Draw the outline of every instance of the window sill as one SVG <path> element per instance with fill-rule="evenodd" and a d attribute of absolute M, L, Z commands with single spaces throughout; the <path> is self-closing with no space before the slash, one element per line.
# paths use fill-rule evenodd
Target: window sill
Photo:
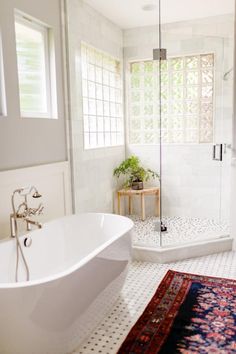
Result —
<path fill-rule="evenodd" d="M 20 118 L 25 119 L 34 119 L 49 120 L 57 120 L 58 118 L 59 117 L 44 116 L 26 116 L 22 115 L 21 117 L 20 115 Z"/>
<path fill-rule="evenodd" d="M 163 146 L 174 146 L 172 147 L 181 146 L 212 146 L 213 142 L 209 142 L 211 143 L 168 143 L 146 144 L 131 144 L 129 143 L 126 145 L 131 146 L 136 146 L 147 147 L 151 146 L 155 147 L 155 146 L 159 147 L 160 145 Z"/>
<path fill-rule="evenodd" d="M 97 147 L 85 148 L 85 147 L 83 148 L 84 152 L 92 151 L 96 150 L 109 149 L 113 149 L 118 148 L 125 147 L 125 144 L 121 144 L 119 145 L 107 146 Z"/>

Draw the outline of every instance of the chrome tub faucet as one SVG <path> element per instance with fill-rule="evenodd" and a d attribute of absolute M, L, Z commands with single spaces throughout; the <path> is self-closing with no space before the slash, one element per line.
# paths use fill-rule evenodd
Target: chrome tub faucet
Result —
<path fill-rule="evenodd" d="M 35 186 L 31 186 L 29 187 L 25 187 L 18 189 L 15 190 L 12 195 L 11 200 L 13 213 L 10 216 L 11 238 L 16 236 L 17 228 L 17 220 L 20 219 L 24 220 L 26 223 L 26 227 L 27 231 L 30 231 L 32 225 L 37 227 L 38 228 L 42 228 L 42 224 L 39 222 L 30 218 L 33 216 L 37 216 L 42 214 L 44 207 L 41 202 L 37 208 L 32 208 L 28 206 L 28 196 L 31 196 L 30 195 L 34 198 L 40 198 L 41 196 Z M 23 202 L 19 204 L 17 208 L 16 209 L 15 200 L 15 196 L 18 195 L 24 198 Z"/>

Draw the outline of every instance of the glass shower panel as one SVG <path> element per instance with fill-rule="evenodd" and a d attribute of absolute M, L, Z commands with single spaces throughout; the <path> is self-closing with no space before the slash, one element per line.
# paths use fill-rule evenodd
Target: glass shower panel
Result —
<path fill-rule="evenodd" d="M 229 199 L 230 159 L 232 107 L 232 79 L 228 73 L 225 78 L 225 73 L 231 69 L 233 61 L 233 15 L 211 17 L 210 21 L 203 18 L 162 25 L 162 47 L 167 48 L 167 59 L 161 68 L 161 92 L 162 188 L 162 222 L 168 229 L 161 235 L 163 247 L 199 242 L 204 240 L 221 238 L 229 236 Z M 218 30 L 217 34 L 212 35 L 217 25 Z M 215 159 L 213 154 L 215 145 Z"/>
<path fill-rule="evenodd" d="M 124 61 L 127 98 L 127 104 L 126 108 L 127 114 L 127 139 L 126 152 L 127 156 L 137 155 L 144 166 L 153 170 L 160 174 L 160 127 L 159 104 L 159 70 L 158 61 L 153 61 L 153 48 L 158 48 L 158 38 L 157 23 L 155 26 L 147 27 L 143 27 L 136 29 L 129 29 L 125 31 Z M 160 248 L 160 218 L 156 215 L 157 203 L 154 196 L 145 196 L 145 207 L 146 217 L 144 221 L 140 220 L 140 195 L 134 196 L 133 209 L 133 218 L 135 222 L 135 227 L 133 241 L 134 246 L 149 248 Z M 151 180 L 145 183 L 145 188 L 154 187 L 160 187 L 159 180 Z"/>

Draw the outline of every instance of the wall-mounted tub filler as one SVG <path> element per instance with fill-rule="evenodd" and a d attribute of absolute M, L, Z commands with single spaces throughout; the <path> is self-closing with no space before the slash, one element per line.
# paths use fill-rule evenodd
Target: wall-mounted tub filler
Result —
<path fill-rule="evenodd" d="M 18 189 L 13 192 L 11 202 L 12 200 L 12 206 L 13 212 L 10 216 L 11 236 L 11 237 L 15 237 L 16 235 L 16 227 L 17 219 L 21 219 L 25 221 L 26 223 L 26 227 L 27 231 L 31 231 L 31 225 L 35 225 L 38 228 L 42 228 L 42 224 L 34 220 L 30 219 L 32 216 L 41 215 L 44 208 L 41 202 L 37 208 L 30 208 L 28 205 L 28 201 L 27 197 L 32 194 L 33 199 L 34 198 L 40 198 L 41 196 L 35 186 L 31 186 L 29 187 L 25 187 Z M 20 196 L 24 197 L 24 201 L 16 208 L 15 203 L 15 198 L 16 194 L 20 195 Z"/>
<path fill-rule="evenodd" d="M 23 252 L 18 233 L 18 225 L 17 223 L 18 219 L 23 219 L 26 223 L 27 232 L 31 230 L 31 226 L 34 225 L 39 228 L 42 228 L 42 224 L 34 220 L 30 219 L 33 215 L 34 216 L 42 214 L 43 208 L 43 204 L 42 206 L 41 202 L 37 208 L 32 208 L 28 206 L 28 196 L 32 196 L 34 198 L 40 198 L 41 196 L 35 186 L 28 186 L 30 187 L 25 187 L 17 189 L 13 192 L 11 199 L 13 213 L 10 215 L 11 237 L 16 237 L 16 266 L 15 279 L 18 283 L 18 275 L 19 255 L 19 251 L 26 269 L 27 277 L 27 281 L 29 281 L 30 274 L 29 273 L 29 268 Z M 24 198 L 23 202 L 16 207 L 15 202 L 15 196 L 17 195 Z"/>

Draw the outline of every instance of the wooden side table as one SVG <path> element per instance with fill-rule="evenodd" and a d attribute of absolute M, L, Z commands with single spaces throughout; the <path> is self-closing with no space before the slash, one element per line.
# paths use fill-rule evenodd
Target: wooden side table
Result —
<path fill-rule="evenodd" d="M 156 216 L 160 216 L 160 189 L 157 187 L 152 187 L 150 188 L 146 188 L 141 190 L 125 189 L 120 190 L 117 192 L 118 200 L 118 214 L 122 215 L 121 214 L 121 197 L 124 196 L 128 196 L 129 204 L 128 202 L 129 210 L 129 214 L 132 214 L 132 196 L 137 195 L 139 195 L 141 200 L 141 216 L 142 220 L 145 220 L 145 196 L 148 195 L 152 195 L 156 197 Z"/>

